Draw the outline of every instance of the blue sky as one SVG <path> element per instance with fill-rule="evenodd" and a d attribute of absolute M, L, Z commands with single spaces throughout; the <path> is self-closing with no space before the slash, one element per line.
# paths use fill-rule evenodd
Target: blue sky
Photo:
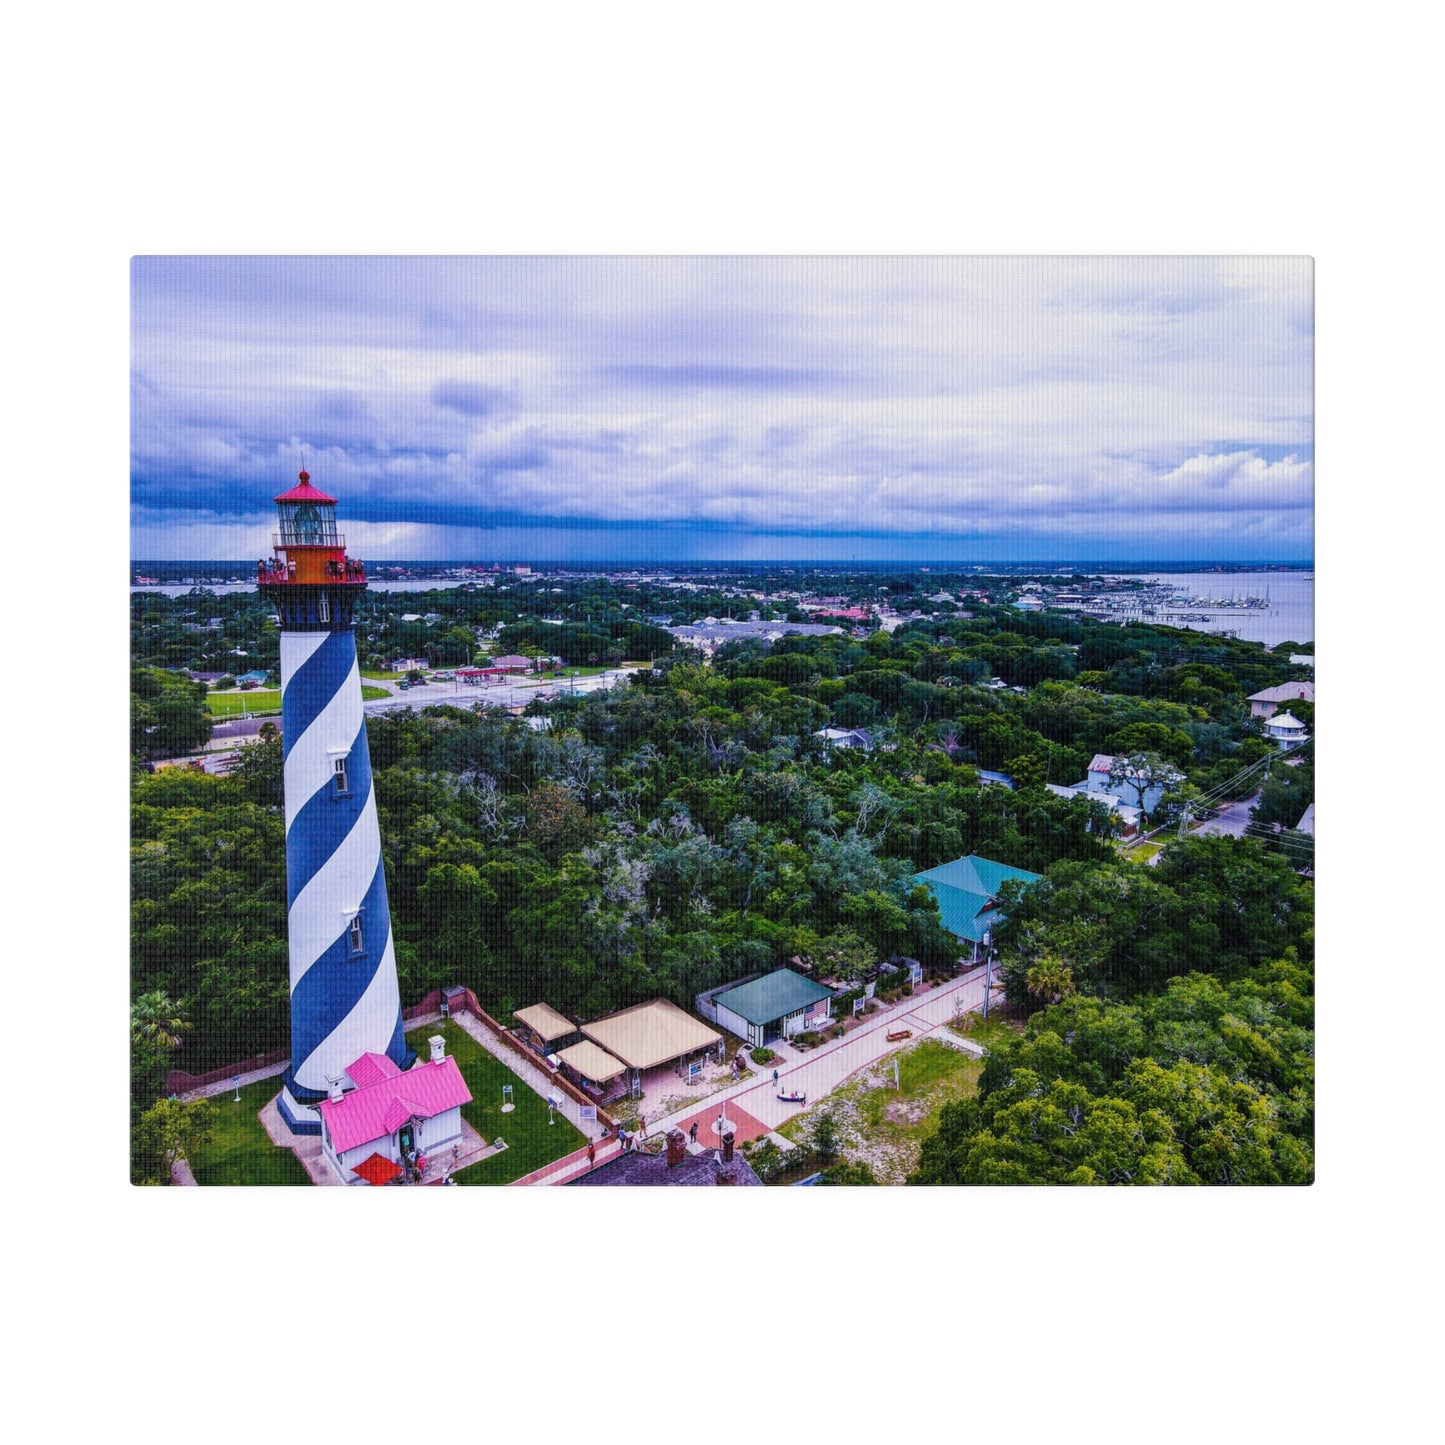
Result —
<path fill-rule="evenodd" d="M 316 484 L 335 495 L 351 551 L 370 560 L 433 558 L 534 561 L 773 559 L 1312 561 L 1313 552 L 1312 267 L 1306 258 L 930 259 L 746 259 L 138 258 L 132 268 L 132 556 L 250 559 L 269 551 L 274 497 L 305 462 Z"/>

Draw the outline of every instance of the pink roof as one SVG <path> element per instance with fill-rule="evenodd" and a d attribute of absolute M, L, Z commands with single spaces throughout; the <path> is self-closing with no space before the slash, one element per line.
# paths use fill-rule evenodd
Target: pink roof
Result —
<path fill-rule="evenodd" d="M 274 498 L 274 502 L 308 502 L 334 505 L 336 500 L 310 484 L 309 473 L 303 470 L 299 474 L 298 484 Z"/>
<path fill-rule="evenodd" d="M 408 1071 L 361 1085 L 338 1101 L 324 1100 L 318 1105 L 338 1153 L 391 1135 L 411 1118 L 427 1119 L 473 1100 L 454 1058 L 448 1057 L 439 1062 L 419 1064 Z M 346 1070 L 355 1079 L 357 1066 L 366 1074 L 365 1061 L 368 1055 Z"/>
<path fill-rule="evenodd" d="M 385 1054 L 367 1053 L 350 1066 L 347 1073 L 358 1088 L 363 1088 L 382 1080 L 399 1076 L 402 1070 Z"/>
<path fill-rule="evenodd" d="M 1113 767 L 1115 759 L 1112 755 L 1104 754 L 1097 754 L 1089 765 L 1088 771 L 1092 773 L 1098 772 L 1109 773 Z"/>

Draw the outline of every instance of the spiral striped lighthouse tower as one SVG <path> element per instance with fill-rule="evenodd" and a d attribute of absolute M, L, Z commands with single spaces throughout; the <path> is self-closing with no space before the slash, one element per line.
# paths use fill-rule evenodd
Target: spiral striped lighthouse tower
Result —
<path fill-rule="evenodd" d="M 275 498 L 280 518 L 271 560 L 258 563 L 258 587 L 279 612 L 290 974 L 291 1058 L 277 1106 L 289 1125 L 297 1133 L 320 1133 L 320 1115 L 314 1107 L 352 1063 L 367 1053 L 384 1054 L 404 1070 L 415 1060 L 404 1039 L 395 961 L 354 634 L 354 607 L 366 585 L 364 565 L 349 558 L 335 526 L 336 500 L 314 487 L 303 469 L 297 485 Z"/>

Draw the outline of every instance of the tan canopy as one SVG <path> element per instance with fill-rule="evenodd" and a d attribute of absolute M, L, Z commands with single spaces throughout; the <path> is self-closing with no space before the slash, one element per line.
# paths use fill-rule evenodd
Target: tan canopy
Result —
<path fill-rule="evenodd" d="M 592 1042 L 585 1040 L 556 1053 L 555 1057 L 558 1062 L 569 1066 L 585 1078 L 601 1084 L 626 1073 L 626 1065 Z"/>
<path fill-rule="evenodd" d="M 578 1027 L 545 1003 L 539 1004 L 515 1011 L 514 1017 L 546 1042 L 575 1033 Z"/>
<path fill-rule="evenodd" d="M 667 1000 L 656 999 L 582 1026 L 582 1033 L 635 1069 L 651 1068 L 690 1053 L 713 1046 L 722 1041 L 720 1035 Z"/>

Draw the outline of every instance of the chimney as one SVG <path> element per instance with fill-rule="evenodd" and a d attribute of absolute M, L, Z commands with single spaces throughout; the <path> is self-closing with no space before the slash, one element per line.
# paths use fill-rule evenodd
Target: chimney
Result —
<path fill-rule="evenodd" d="M 731 1130 L 722 1135 L 722 1163 L 727 1166 L 732 1163 L 734 1155 L 734 1145 L 735 1135 Z"/>
<path fill-rule="evenodd" d="M 735 1186 L 737 1181 L 732 1166 L 718 1168 L 715 1178 L 715 1184 L 719 1186 Z"/>
<path fill-rule="evenodd" d="M 442 1062 L 445 1056 L 445 1040 L 442 1035 L 438 1034 L 429 1037 L 428 1042 L 430 1049 L 430 1062 L 434 1064 Z"/>
<path fill-rule="evenodd" d="M 679 1128 L 672 1128 L 666 1133 L 667 1159 L 667 1165 L 669 1169 L 674 1168 L 681 1164 L 687 1155 L 687 1138 Z"/>
<path fill-rule="evenodd" d="M 346 1076 L 342 1074 L 326 1076 L 329 1100 L 337 1104 L 342 1100 L 344 1093 L 344 1083 Z"/>

